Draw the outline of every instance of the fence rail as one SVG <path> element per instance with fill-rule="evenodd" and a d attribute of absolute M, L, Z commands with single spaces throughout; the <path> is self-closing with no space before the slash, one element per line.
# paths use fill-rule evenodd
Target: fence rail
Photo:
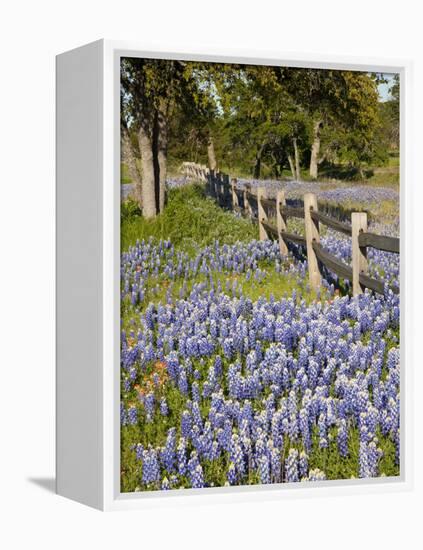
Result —
<path fill-rule="evenodd" d="M 360 246 L 365 247 L 372 247 L 379 250 L 384 251 L 395 253 L 399 253 L 399 239 L 391 237 L 364 232 L 359 235 L 358 239 Z"/>
<path fill-rule="evenodd" d="M 281 235 L 284 240 L 302 246 L 306 246 L 306 238 L 298 234 L 290 233 L 289 233 L 285 231 L 281 231 Z"/>
<path fill-rule="evenodd" d="M 280 209 L 281 213 L 286 216 L 289 217 L 304 218 L 304 210 L 298 207 L 281 206 Z"/>
<path fill-rule="evenodd" d="M 313 249 L 318 259 L 328 268 L 335 273 L 340 277 L 350 280 L 352 280 L 353 272 L 352 268 L 344 263 L 332 254 L 324 250 L 321 244 L 313 241 Z"/>
<path fill-rule="evenodd" d="M 311 211 L 310 215 L 314 221 L 323 223 L 325 225 L 333 229 L 343 233 L 347 235 L 352 235 L 352 227 L 346 224 L 319 212 Z"/>
<path fill-rule="evenodd" d="M 368 273 L 367 248 L 371 247 L 383 251 L 399 253 L 399 239 L 375 234 L 367 231 L 367 212 L 351 212 L 351 225 L 340 221 L 318 211 L 317 196 L 308 192 L 304 196 L 304 207 L 287 206 L 284 191 L 278 191 L 276 198 L 267 197 L 265 188 L 258 188 L 256 194 L 252 192 L 250 187 L 238 188 L 236 179 L 224 174 L 210 170 L 206 166 L 193 163 L 183 163 L 182 167 L 185 177 L 205 182 L 210 195 L 216 199 L 218 204 L 243 214 L 259 224 L 259 235 L 262 240 L 274 237 L 278 240 L 281 254 L 285 256 L 288 252 L 287 242 L 306 247 L 310 284 L 315 289 L 320 288 L 322 275 L 321 264 L 338 276 L 351 281 L 354 295 L 360 294 L 367 288 L 377 293 L 384 294 L 385 286 L 383 281 L 371 277 Z M 323 248 L 320 242 L 319 223 L 321 223 L 352 238 L 352 266 L 347 265 Z M 287 232 L 287 221 L 288 217 L 304 218 L 305 236 Z M 269 222 L 270 213 L 276 217 L 276 226 Z M 392 286 L 391 291 L 399 293 L 398 287 Z"/>

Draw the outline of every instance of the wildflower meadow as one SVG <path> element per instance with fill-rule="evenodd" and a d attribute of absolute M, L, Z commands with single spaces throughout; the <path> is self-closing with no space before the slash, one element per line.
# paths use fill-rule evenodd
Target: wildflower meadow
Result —
<path fill-rule="evenodd" d="M 277 243 L 249 238 L 252 231 L 251 223 L 223 212 L 221 240 L 213 238 L 213 226 L 208 242 L 192 251 L 191 241 L 175 246 L 170 239 L 153 236 L 136 239 L 121 255 L 122 330 L 121 335 L 121 447 L 122 491 L 132 491 L 327 480 L 399 475 L 400 431 L 399 296 L 387 290 L 384 296 L 366 292 L 354 298 L 339 291 L 342 281 L 326 279 L 320 292 L 314 294 L 308 286 L 306 261 L 299 247 L 293 246 L 288 257 L 281 257 Z M 197 185 L 169 183 L 171 199 L 179 204 L 181 217 L 192 208 L 218 209 Z M 390 283 L 399 284 L 399 257 L 375 250 L 369 260 L 371 270 Z M 352 254 L 347 240 L 328 230 L 321 242 L 346 263 Z M 240 238 L 231 244 L 225 243 L 226 224 L 236 224 Z M 153 227 L 140 227 L 147 234 Z M 360 188 L 354 195 L 360 201 Z"/>

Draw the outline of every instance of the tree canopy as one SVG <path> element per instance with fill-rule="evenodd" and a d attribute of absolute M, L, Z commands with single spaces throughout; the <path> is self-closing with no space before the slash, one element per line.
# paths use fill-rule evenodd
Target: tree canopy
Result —
<path fill-rule="evenodd" d="M 317 180 L 320 165 L 335 163 L 351 166 L 360 174 L 365 166 L 386 161 L 389 151 L 399 147 L 399 79 L 394 77 L 390 100 L 381 103 L 378 92 L 378 85 L 383 75 L 352 71 L 247 65 L 130 58 L 124 58 L 121 67 L 121 119 L 122 153 L 145 217 L 153 217 L 164 208 L 167 168 L 186 160 L 207 162 L 213 171 L 223 167 L 260 178 L 263 174 L 263 164 L 273 177 L 281 177 L 283 171 L 289 170 L 296 181 L 304 177 Z"/>

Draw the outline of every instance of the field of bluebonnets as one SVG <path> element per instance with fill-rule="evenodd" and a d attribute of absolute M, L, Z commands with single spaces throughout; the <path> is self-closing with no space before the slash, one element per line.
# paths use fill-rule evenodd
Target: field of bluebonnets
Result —
<path fill-rule="evenodd" d="M 258 228 L 248 220 L 222 210 L 205 193 L 203 187 L 180 179 L 168 181 L 168 205 L 154 221 L 144 220 L 132 199 L 123 198 L 122 207 L 121 306 L 121 488 L 123 492 L 358 478 L 399 475 L 400 378 L 399 355 L 399 297 L 387 289 L 389 284 L 399 285 L 399 256 L 369 249 L 370 274 L 387 282 L 385 296 L 367 292 L 353 299 L 348 283 L 327 272 L 320 292 L 314 294 L 308 286 L 307 265 L 303 250 L 293 245 L 288 257 L 280 257 L 278 243 L 258 240 Z M 284 187 L 289 201 L 299 201 L 306 191 L 317 192 L 319 204 L 369 211 L 371 232 L 399 236 L 399 198 L 397 189 L 350 184 L 327 184 L 261 181 L 271 195 L 279 185 Z M 351 260 L 351 239 L 322 228 L 322 246 L 349 264 Z M 301 223 L 293 221 L 289 230 L 302 232 Z M 248 181 L 253 188 L 259 183 Z"/>

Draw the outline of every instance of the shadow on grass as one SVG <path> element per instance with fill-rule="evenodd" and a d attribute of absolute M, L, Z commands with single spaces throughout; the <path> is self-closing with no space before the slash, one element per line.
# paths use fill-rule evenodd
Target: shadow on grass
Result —
<path fill-rule="evenodd" d="M 374 170 L 370 168 L 360 170 L 360 168 L 355 166 L 347 165 L 328 164 L 324 164 L 319 170 L 319 176 L 325 178 L 338 180 L 345 181 L 356 181 L 364 179 L 362 178 L 368 179 L 374 175 Z"/>

